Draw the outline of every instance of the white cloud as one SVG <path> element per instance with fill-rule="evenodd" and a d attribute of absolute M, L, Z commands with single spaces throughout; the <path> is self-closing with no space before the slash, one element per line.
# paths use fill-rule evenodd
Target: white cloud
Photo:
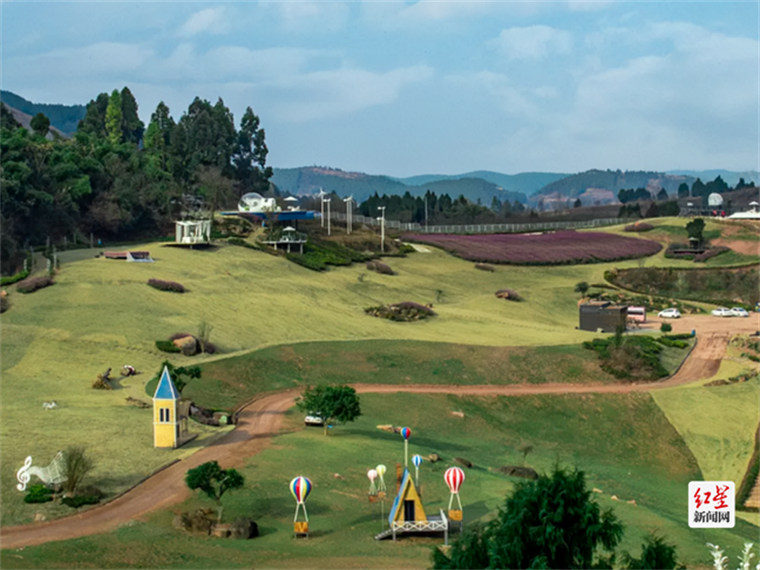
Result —
<path fill-rule="evenodd" d="M 568 6 L 571 11 L 581 11 L 585 12 L 601 10 L 606 8 L 613 4 L 615 0 L 568 0 Z"/>
<path fill-rule="evenodd" d="M 227 30 L 227 23 L 224 18 L 225 12 L 224 7 L 206 8 L 195 13 L 188 18 L 178 31 L 178 35 L 182 37 L 191 37 L 201 33 L 221 34 Z"/>
<path fill-rule="evenodd" d="M 571 52 L 573 41 L 569 32 L 542 25 L 525 27 L 515 27 L 502 30 L 498 38 L 490 40 L 489 44 L 494 46 L 506 57 L 513 60 L 528 59 L 542 59 L 554 53 L 565 54 Z"/>
<path fill-rule="evenodd" d="M 298 0 L 294 1 L 280 1 L 263 3 L 258 6 L 263 10 L 275 13 L 281 27 L 288 32 L 304 32 L 322 34 L 335 32 L 344 28 L 349 20 L 351 8 L 350 3 L 342 2 L 329 2 L 303 1 Z"/>
<path fill-rule="evenodd" d="M 262 87 L 275 97 L 274 109 L 279 119 L 287 121 L 300 122 L 341 116 L 357 112 L 370 107 L 392 103 L 399 97 L 402 90 L 409 85 L 429 79 L 434 72 L 427 66 L 415 66 L 395 69 L 384 73 L 377 73 L 355 68 L 344 68 L 305 74 L 270 83 L 265 83 Z"/>

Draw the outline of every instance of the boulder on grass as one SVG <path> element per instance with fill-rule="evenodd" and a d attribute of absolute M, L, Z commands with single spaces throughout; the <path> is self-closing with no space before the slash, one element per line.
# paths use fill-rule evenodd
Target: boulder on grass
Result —
<path fill-rule="evenodd" d="M 467 468 L 472 468 L 473 466 L 472 462 L 463 458 L 455 458 L 454 461 L 459 464 Z"/>
<path fill-rule="evenodd" d="M 506 475 L 515 477 L 519 477 L 534 480 L 538 479 L 538 473 L 534 469 L 520 466 L 503 466 L 498 468 L 498 471 Z"/>
<path fill-rule="evenodd" d="M 228 538 L 231 533 L 231 528 L 229 524 L 216 524 L 212 529 L 211 534 L 219 538 Z"/>
<path fill-rule="evenodd" d="M 234 539 L 249 539 L 259 537 L 259 531 L 257 523 L 247 517 L 242 517 L 235 520 L 230 526 L 230 537 Z"/>

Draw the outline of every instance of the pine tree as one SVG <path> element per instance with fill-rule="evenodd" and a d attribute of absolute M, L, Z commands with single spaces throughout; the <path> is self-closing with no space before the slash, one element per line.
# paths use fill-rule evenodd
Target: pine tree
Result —
<path fill-rule="evenodd" d="M 112 144 L 119 144 L 122 140 L 122 116 L 121 96 L 118 90 L 114 89 L 110 97 L 105 116 L 105 123 L 106 133 L 108 138 Z"/>

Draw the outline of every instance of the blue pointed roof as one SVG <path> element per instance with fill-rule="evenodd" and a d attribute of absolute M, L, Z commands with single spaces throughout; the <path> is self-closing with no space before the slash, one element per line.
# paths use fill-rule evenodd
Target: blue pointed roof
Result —
<path fill-rule="evenodd" d="M 400 498 L 404 493 L 409 477 L 410 477 L 409 470 L 405 468 L 403 477 L 401 482 L 399 486 L 399 491 L 397 495 L 394 500 L 392 507 L 390 511 L 388 520 L 390 525 L 392 525 L 395 518 L 396 512 L 399 507 L 400 503 Z"/>
<path fill-rule="evenodd" d="M 180 396 L 171 378 L 167 367 L 165 366 L 158 383 L 153 399 L 179 400 Z"/>

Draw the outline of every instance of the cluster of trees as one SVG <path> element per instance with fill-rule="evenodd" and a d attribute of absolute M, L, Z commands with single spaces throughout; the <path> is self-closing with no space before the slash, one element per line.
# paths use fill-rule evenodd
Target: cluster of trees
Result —
<path fill-rule="evenodd" d="M 736 186 L 732 189 L 719 175 L 713 180 L 705 184 L 698 177 L 694 182 L 691 187 L 685 182 L 681 183 L 677 190 L 677 196 L 679 199 L 692 197 L 701 199 L 705 204 L 708 196 L 713 193 L 721 194 L 730 191 L 754 187 L 754 182 L 747 183 L 743 178 L 740 178 Z M 665 201 L 670 198 L 665 188 L 661 188 L 656 194 L 643 187 L 634 189 L 621 189 L 618 193 L 618 200 L 623 204 L 628 204 L 633 202 L 653 200 L 660 201 Z"/>
<path fill-rule="evenodd" d="M 551 475 L 543 475 L 534 481 L 519 483 L 495 518 L 487 524 L 469 525 L 463 536 L 452 544 L 449 554 L 445 554 L 438 549 L 433 549 L 433 567 L 437 569 L 535 568 L 578 569 L 621 567 L 631 569 L 673 569 L 678 567 L 676 548 L 657 535 L 649 535 L 642 546 L 639 559 L 624 552 L 620 561 L 616 561 L 614 551 L 624 535 L 624 527 L 611 510 L 603 511 L 591 498 L 591 493 L 586 487 L 584 472 L 578 470 L 568 471 L 555 467 Z"/>
<path fill-rule="evenodd" d="M 236 129 L 232 114 L 221 99 L 215 104 L 196 98 L 178 121 L 173 120 L 167 105 L 159 103 L 146 129 L 138 114 L 138 105 L 129 88 L 102 93 L 88 104 L 85 115 L 72 138 L 45 139 L 50 123 L 44 115 L 35 116 L 31 132 L 21 126 L 3 104 L 0 120 L 0 183 L 2 194 L 2 272 L 14 271 L 23 258 L 26 246 L 44 244 L 49 237 L 54 243 L 83 241 L 91 233 L 106 239 L 138 239 L 160 235 L 167 231 L 189 197 L 201 198 L 212 210 L 246 192 L 267 193 L 272 170 L 266 163 L 268 151 L 259 117 L 248 107 Z"/>
<path fill-rule="evenodd" d="M 509 217 L 528 213 L 525 206 L 517 200 L 513 202 L 506 201 L 502 202 L 498 197 L 494 196 L 489 207 L 484 206 L 479 200 L 473 203 L 462 195 L 454 199 L 445 193 L 438 196 L 435 192 L 427 191 L 424 196 L 413 197 L 408 191 L 402 195 L 380 196 L 376 193 L 360 204 L 356 213 L 369 217 L 378 216 L 378 207 L 385 207 L 385 217 L 407 223 L 412 222 L 424 224 L 427 216 L 428 223 L 498 223 Z"/>

